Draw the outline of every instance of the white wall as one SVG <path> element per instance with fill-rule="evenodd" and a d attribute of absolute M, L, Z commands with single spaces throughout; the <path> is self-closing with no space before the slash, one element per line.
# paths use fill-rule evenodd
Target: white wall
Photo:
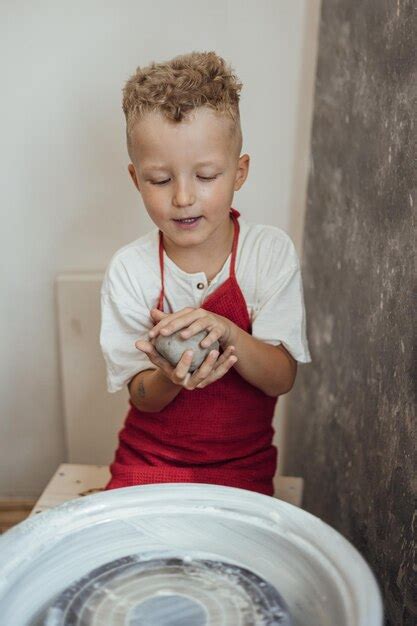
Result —
<path fill-rule="evenodd" d="M 146 2 L 142 0 L 67 2 L 17 0 L 0 4 L 1 132 L 0 174 L 2 179 L 0 268 L 2 289 L 1 303 L 0 496 L 37 496 L 59 463 L 66 460 L 58 354 L 54 285 L 56 274 L 67 271 L 103 272 L 114 250 L 154 227 L 128 175 L 121 96 L 123 84 L 136 67 L 194 50 L 214 50 L 231 63 L 244 85 L 240 101 L 244 139 L 243 150 L 251 155 L 250 175 L 241 191 L 235 195 L 234 204 L 248 219 L 278 225 L 291 234 L 294 164 L 297 160 L 300 104 L 303 99 L 303 54 L 303 38 L 312 0 L 187 0 Z"/>

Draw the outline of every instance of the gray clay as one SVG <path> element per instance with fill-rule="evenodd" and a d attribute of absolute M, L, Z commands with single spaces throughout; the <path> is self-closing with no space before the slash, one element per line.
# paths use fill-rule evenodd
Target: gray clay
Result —
<path fill-rule="evenodd" d="M 188 338 L 184 338 L 179 334 L 185 329 L 181 329 L 168 336 L 164 336 L 160 334 L 152 341 L 158 353 L 162 355 L 174 368 L 181 358 L 182 354 L 189 349 L 193 349 L 193 358 L 190 365 L 189 370 L 191 372 L 195 371 L 203 362 L 211 350 L 219 350 L 219 343 L 216 339 L 209 347 L 204 348 L 199 345 L 202 340 L 208 335 L 208 331 L 202 331 Z"/>

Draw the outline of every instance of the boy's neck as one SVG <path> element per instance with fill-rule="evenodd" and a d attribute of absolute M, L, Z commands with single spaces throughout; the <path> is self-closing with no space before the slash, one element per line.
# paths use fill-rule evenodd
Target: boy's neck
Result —
<path fill-rule="evenodd" d="M 228 219 L 223 222 L 212 234 L 208 239 L 198 246 L 184 247 L 178 246 L 164 234 L 163 239 L 164 250 L 171 260 L 184 271 L 188 273 L 204 272 L 210 281 L 222 268 L 232 249 L 234 234 L 234 224 L 233 219 L 229 215 Z"/>

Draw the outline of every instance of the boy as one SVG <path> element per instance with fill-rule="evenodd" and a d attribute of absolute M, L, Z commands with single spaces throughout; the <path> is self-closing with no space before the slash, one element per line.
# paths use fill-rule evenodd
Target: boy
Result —
<path fill-rule="evenodd" d="M 108 391 L 113 392 L 128 384 L 130 409 L 119 435 L 119 445 L 110 468 L 112 477 L 106 488 L 161 482 L 200 482 L 234 486 L 272 495 L 277 452 L 273 444 L 272 420 L 277 397 L 293 388 L 298 362 L 311 362 L 305 331 L 305 316 L 300 268 L 296 252 L 289 235 L 277 227 L 251 224 L 240 218 L 240 213 L 231 207 L 234 193 L 242 186 L 248 174 L 249 155 L 241 155 L 242 139 L 238 101 L 241 85 L 222 58 L 211 52 L 195 52 L 137 70 L 124 87 L 123 109 L 126 117 L 127 146 L 131 162 L 127 168 L 149 215 L 158 228 L 118 250 L 111 259 L 102 286 L 102 323 L 100 341 L 108 370 Z M 158 334 L 167 335 L 179 330 L 187 338 L 204 329 L 209 334 L 200 344 L 205 347 L 219 340 L 220 351 L 212 350 L 196 372 L 188 372 L 193 355 L 186 350 L 175 368 L 156 352 L 154 342 Z"/>

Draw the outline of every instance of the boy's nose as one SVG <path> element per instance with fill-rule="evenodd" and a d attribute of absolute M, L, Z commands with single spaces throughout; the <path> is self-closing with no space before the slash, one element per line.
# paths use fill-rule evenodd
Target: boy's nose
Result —
<path fill-rule="evenodd" d="M 174 192 L 173 203 L 176 206 L 188 206 L 194 204 L 195 200 L 195 196 L 194 191 L 191 186 L 184 185 L 177 186 Z"/>

